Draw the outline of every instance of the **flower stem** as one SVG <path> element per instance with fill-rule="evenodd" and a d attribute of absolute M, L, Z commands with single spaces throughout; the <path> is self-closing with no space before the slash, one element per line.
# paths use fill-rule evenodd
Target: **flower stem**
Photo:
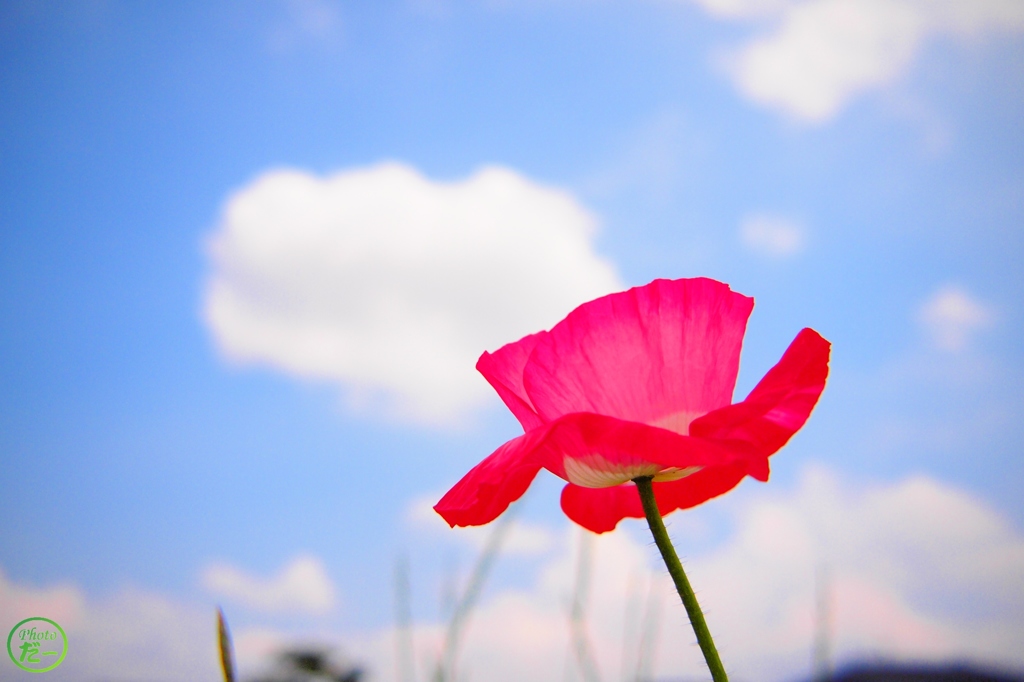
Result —
<path fill-rule="evenodd" d="M 652 483 L 652 477 L 645 476 L 634 479 L 644 510 L 652 534 L 683 603 L 703 654 L 715 682 L 728 682 L 727 676 L 696 598 L 669 537 L 655 499 Z"/>

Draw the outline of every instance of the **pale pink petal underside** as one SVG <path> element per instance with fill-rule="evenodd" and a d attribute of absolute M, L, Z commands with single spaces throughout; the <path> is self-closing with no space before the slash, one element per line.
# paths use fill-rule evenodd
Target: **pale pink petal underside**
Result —
<path fill-rule="evenodd" d="M 596 489 L 578 486 L 570 483 L 563 490 L 561 497 L 561 507 L 568 517 L 578 524 L 598 534 L 613 530 L 622 518 L 643 518 L 644 514 L 635 484 L 629 483 L 613 487 Z M 678 509 L 690 508 L 727 492 L 736 486 L 746 474 L 743 464 L 735 463 L 730 465 L 712 467 L 680 480 L 653 484 L 654 491 L 659 510 L 663 516 Z"/>
<path fill-rule="evenodd" d="M 574 413 L 560 418 L 546 427 L 548 434 L 538 441 L 533 456 L 538 463 L 556 475 L 568 481 L 594 488 L 612 486 L 642 475 L 655 475 L 666 469 L 692 471 L 701 468 L 746 461 L 744 455 L 735 453 L 712 441 L 694 438 L 638 423 L 590 413 Z"/>
<path fill-rule="evenodd" d="M 588 413 L 575 413 L 533 430 L 506 443 L 465 475 L 441 500 L 434 508 L 451 525 L 482 525 L 494 519 L 523 494 L 540 469 L 544 468 L 563 479 L 591 486 L 614 486 L 640 475 L 656 475 L 667 469 L 694 476 L 704 469 L 725 466 L 745 466 L 745 457 L 709 440 L 693 438 L 646 425 Z"/>

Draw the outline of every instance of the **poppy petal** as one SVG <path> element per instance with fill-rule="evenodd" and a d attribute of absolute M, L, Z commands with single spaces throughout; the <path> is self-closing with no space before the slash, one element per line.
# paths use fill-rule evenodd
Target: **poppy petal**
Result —
<path fill-rule="evenodd" d="M 523 386 L 523 372 L 528 359 L 538 341 L 547 332 L 538 332 L 513 343 L 507 344 L 493 353 L 483 352 L 475 367 L 494 389 L 505 404 L 522 425 L 525 432 L 543 425 L 544 421 L 538 416 Z"/>
<path fill-rule="evenodd" d="M 669 428 L 683 434 L 692 419 L 730 403 L 735 384 L 743 335 L 754 301 L 713 280 L 700 278 L 684 280 L 657 280 L 648 285 L 601 298 L 579 307 L 538 340 L 524 368 L 523 387 L 541 420 L 550 421 L 569 413 L 588 412 Z"/>
<path fill-rule="evenodd" d="M 434 506 L 434 510 L 452 526 L 476 526 L 488 523 L 496 518 L 525 493 L 542 466 L 531 455 L 539 439 L 544 437 L 547 429 L 534 430 L 507 442 L 473 468 Z"/>
<path fill-rule="evenodd" d="M 533 430 L 506 443 L 466 474 L 441 500 L 434 508 L 451 526 L 482 525 L 494 519 L 524 493 L 540 469 L 544 468 L 571 483 L 598 489 L 613 487 L 642 475 L 655 475 L 671 478 L 687 477 L 707 467 L 719 467 L 723 465 L 746 466 L 747 456 L 714 441 L 683 436 L 668 430 L 595 414 L 579 413 L 564 416 L 552 423 Z"/>
<path fill-rule="evenodd" d="M 635 485 L 631 483 L 607 488 L 587 488 L 568 483 L 561 493 L 561 508 L 570 519 L 579 525 L 595 533 L 603 533 L 613 530 L 622 518 L 644 518 L 644 512 Z"/>
<path fill-rule="evenodd" d="M 661 514 L 698 505 L 733 488 L 747 475 L 763 481 L 769 478 L 769 458 L 803 426 L 821 395 L 829 370 L 830 344 L 810 328 L 800 332 L 780 359 L 743 402 L 731 405 L 743 336 L 754 301 L 711 279 L 674 280 L 662 280 L 581 305 L 549 332 L 540 332 L 481 356 L 476 366 L 521 423 L 527 433 L 504 444 L 460 480 L 434 508 L 451 525 L 482 525 L 494 519 L 525 492 L 542 467 L 569 482 L 562 494 L 562 509 L 577 523 L 598 533 L 613 529 L 621 518 L 644 516 L 632 479 L 650 475 Z"/>
<path fill-rule="evenodd" d="M 714 411 L 694 421 L 690 426 L 690 434 L 696 437 L 711 439 L 735 448 L 766 457 L 779 450 L 805 423 L 823 391 L 829 369 L 830 343 L 813 330 L 806 328 L 797 335 L 780 360 L 763 378 L 744 401 Z"/>

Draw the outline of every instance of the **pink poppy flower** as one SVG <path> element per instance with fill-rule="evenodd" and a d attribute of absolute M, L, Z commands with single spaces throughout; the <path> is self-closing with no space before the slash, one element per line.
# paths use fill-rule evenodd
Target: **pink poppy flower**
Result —
<path fill-rule="evenodd" d="M 633 478 L 651 476 L 660 514 L 694 506 L 733 489 L 746 475 L 765 482 L 769 474 L 768 457 L 780 449 L 807 420 L 825 385 L 831 345 L 811 328 L 801 330 L 782 357 L 743 401 L 732 404 L 743 336 L 754 301 L 714 279 L 661 280 L 583 304 L 547 332 L 540 332 L 481 356 L 476 366 L 521 423 L 526 433 L 505 443 L 463 477 L 433 508 L 452 526 L 482 525 L 494 519 L 525 492 L 542 467 L 567 481 L 561 497 L 562 510 L 576 523 L 599 534 L 613 529 L 621 519 L 645 517 Z"/>

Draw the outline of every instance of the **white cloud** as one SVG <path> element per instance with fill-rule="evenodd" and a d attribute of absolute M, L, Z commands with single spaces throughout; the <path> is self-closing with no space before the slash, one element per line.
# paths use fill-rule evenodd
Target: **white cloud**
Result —
<path fill-rule="evenodd" d="M 975 333 L 992 325 L 996 317 L 990 306 L 974 298 L 961 288 L 955 285 L 945 285 L 937 291 L 923 304 L 918 313 L 918 319 L 925 327 L 938 347 L 943 350 L 954 352 L 965 350 Z"/>
<path fill-rule="evenodd" d="M 810 469 L 793 496 L 766 495 L 741 511 L 737 521 L 738 533 L 723 549 L 693 561 L 693 581 L 702 586 L 725 627 L 723 648 L 732 653 L 731 660 L 739 669 L 771 671 L 773 677 L 796 673 L 806 661 L 813 634 L 814 576 L 819 565 L 830 567 L 834 647 L 840 659 L 875 657 L 942 660 L 964 656 L 1024 665 L 1020 646 L 1024 641 L 1024 619 L 1019 617 L 1024 599 L 1015 586 L 1024 578 L 1024 540 L 1006 521 L 969 495 L 925 477 L 915 477 L 898 484 L 850 490 L 825 470 Z M 987 641 L 981 632 L 1002 632 L 998 641 Z M 757 639 L 759 646 L 744 644 Z"/>
<path fill-rule="evenodd" d="M 777 31 L 755 40 L 740 50 L 731 66 L 734 81 L 741 93 L 755 102 L 782 110 L 798 118 L 810 121 L 822 121 L 831 118 L 855 95 L 870 87 L 887 84 L 905 71 L 918 47 L 923 31 L 919 16 L 908 5 L 888 0 L 821 0 L 795 5 L 786 11 Z"/>
<path fill-rule="evenodd" d="M 922 475 L 887 484 L 849 485 L 827 470 L 810 467 L 792 490 L 770 485 L 711 503 L 732 517 L 732 530 L 716 548 L 695 554 L 691 529 L 704 512 L 699 509 L 668 516 L 668 523 L 726 665 L 736 679 L 781 680 L 806 677 L 815 630 L 815 571 L 827 565 L 835 662 L 857 659 L 965 660 L 1024 668 L 1024 537 L 996 512 L 965 492 Z M 73 585 L 33 588 L 0 576 L 0 622 L 12 624 L 31 615 L 52 617 L 64 626 L 75 652 L 47 678 L 55 680 L 105 679 L 218 680 L 212 609 L 181 604 L 155 594 L 128 589 L 105 599 L 90 598 Z M 682 608 L 641 523 L 632 522 L 615 532 L 592 538 L 593 557 L 587 613 L 587 631 L 603 680 L 634 670 L 643 623 L 656 635 L 651 678 L 707 677 Z M 528 588 L 488 588 L 469 623 L 457 668 L 470 678 L 495 682 L 564 680 L 571 665 L 568 612 L 581 533 L 567 524 Z M 395 678 L 393 629 L 357 632 L 320 632 L 302 637 L 253 624 L 232 629 L 241 669 L 258 670 L 262 661 L 290 642 L 333 644 L 384 682 Z M 436 623 L 420 622 L 413 628 L 419 679 L 427 679 L 440 651 L 444 628 Z"/>
<path fill-rule="evenodd" d="M 941 35 L 962 39 L 976 39 L 994 32 L 1024 32 L 1024 4 L 1016 0 L 857 0 L 695 0 L 711 14 L 725 20 L 755 21 L 762 27 L 757 36 L 734 51 L 726 61 L 728 71 L 741 94 L 759 104 L 780 110 L 801 121 L 822 122 L 832 118 L 853 98 L 870 89 L 891 84 L 906 73 L 927 40 Z"/>
<path fill-rule="evenodd" d="M 559 534 L 559 552 L 543 566 L 530 589 L 487 590 L 481 603 L 472 614 L 460 650 L 455 670 L 461 678 L 485 679 L 489 682 L 560 681 L 566 678 L 566 666 L 574 666 L 570 652 L 569 611 L 580 536 L 578 529 L 566 526 Z M 616 679 L 620 669 L 620 655 L 623 645 L 624 618 L 630 615 L 625 606 L 626 596 L 635 592 L 644 598 L 651 578 L 644 544 L 635 542 L 627 533 L 614 533 L 593 537 L 592 587 L 587 607 L 589 636 L 603 679 Z M 376 679 L 386 682 L 394 679 L 395 667 L 391 657 L 395 646 L 393 630 L 365 634 L 352 648 L 363 652 Z M 430 623 L 420 623 L 413 629 L 418 679 L 429 679 L 443 647 L 444 627 Z"/>
<path fill-rule="evenodd" d="M 739 236 L 742 244 L 751 251 L 770 258 L 784 258 L 792 256 L 800 252 L 804 245 L 804 230 L 798 223 L 784 217 L 762 214 L 755 214 L 745 217 L 740 225 Z"/>
<path fill-rule="evenodd" d="M 593 251 L 596 219 L 567 192 L 536 183 L 508 169 L 490 166 L 459 182 L 432 181 L 402 163 L 388 163 L 320 178 L 301 171 L 269 171 L 228 198 L 219 226 L 208 241 L 212 270 L 205 291 L 205 318 L 223 353 L 232 360 L 266 365 L 295 376 L 334 382 L 345 389 L 353 406 L 380 401 L 394 415 L 430 424 L 452 424 L 491 397 L 491 391 L 473 369 L 479 354 L 554 324 L 579 303 L 623 287 L 612 265 Z"/>
<path fill-rule="evenodd" d="M 669 524 L 725 663 L 736 679 L 793 680 L 807 675 L 815 632 L 815 576 L 820 566 L 828 567 L 834 660 L 972 660 L 1024 667 L 1024 538 L 1006 520 L 969 494 L 920 475 L 898 483 L 860 486 L 842 485 L 834 474 L 812 466 L 794 490 L 779 490 L 769 486 L 740 502 L 720 501 L 732 513 L 734 530 L 717 548 L 695 555 L 688 550 L 690 518 L 700 511 L 670 515 Z M 587 624 L 593 651 L 604 680 L 632 668 L 648 587 L 653 585 L 658 623 L 652 678 L 706 677 L 706 671 L 683 611 L 642 526 L 635 523 L 595 539 Z M 473 678 L 493 680 L 560 680 L 571 663 L 568 612 L 579 539 L 577 529 L 566 529 L 559 552 L 542 567 L 532 588 L 489 591 L 474 614 L 462 650 L 460 669 Z M 393 632 L 387 631 L 361 638 L 359 647 L 382 680 L 393 679 Z M 415 631 L 420 672 L 425 673 L 441 648 L 442 627 L 421 623 Z"/>
<path fill-rule="evenodd" d="M 99 598 L 88 597 L 80 588 L 70 585 L 38 588 L 13 582 L 0 571 L 0 628 L 8 628 L 25 617 L 40 616 L 50 618 L 60 624 L 67 634 L 69 647 L 67 656 L 60 666 L 46 674 L 46 679 L 55 682 L 74 682 L 99 679 L 120 682 L 147 680 L 214 682 L 220 679 L 215 644 L 215 618 L 213 609 L 179 602 L 158 594 L 132 589 L 124 589 L 112 595 Z"/>
<path fill-rule="evenodd" d="M 250 575 L 235 567 L 221 563 L 210 565 L 202 572 L 202 585 L 216 598 L 232 601 L 253 610 L 270 613 L 283 612 L 296 612 L 315 615 L 320 615 L 330 612 L 336 602 L 336 590 L 321 560 L 313 556 L 303 555 L 294 558 L 273 577 L 265 578 Z"/>

